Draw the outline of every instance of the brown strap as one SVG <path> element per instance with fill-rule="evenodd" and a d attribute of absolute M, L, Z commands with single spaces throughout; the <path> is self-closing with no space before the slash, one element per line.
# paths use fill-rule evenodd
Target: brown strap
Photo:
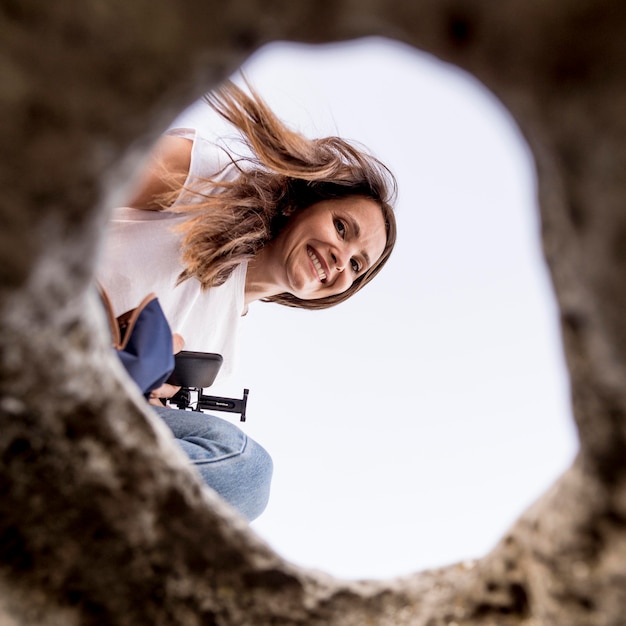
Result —
<path fill-rule="evenodd" d="M 137 307 L 126 312 L 116 318 L 114 312 L 110 299 L 106 291 L 101 284 L 98 284 L 99 293 L 107 316 L 111 333 L 113 347 L 119 350 L 124 349 L 127 344 L 139 316 L 142 311 L 152 300 L 156 299 L 156 295 L 153 293 L 148 294 Z"/>
<path fill-rule="evenodd" d="M 102 285 L 98 284 L 99 293 L 107 316 L 112 340 L 112 344 L 114 348 L 119 349 L 120 341 L 120 331 L 118 323 L 114 315 L 112 304 L 107 294 Z"/>

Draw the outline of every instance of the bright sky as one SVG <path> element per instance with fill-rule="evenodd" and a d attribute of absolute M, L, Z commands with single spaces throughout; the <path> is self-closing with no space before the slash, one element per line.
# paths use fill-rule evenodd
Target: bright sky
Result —
<path fill-rule="evenodd" d="M 253 304 L 245 322 L 239 373 L 228 382 L 211 388 L 211 394 L 240 396 L 243 387 L 251 388 L 245 430 L 271 453 L 276 466 L 269 508 L 252 526 L 275 550 L 294 563 L 349 578 L 384 578 L 482 556 L 492 548 L 515 520 L 572 461 L 578 443 L 570 419 L 568 380 L 564 369 L 555 305 L 540 247 L 532 160 L 520 134 L 499 102 L 474 79 L 449 66 L 405 46 L 373 39 L 339 46 L 312 47 L 275 44 L 260 51 L 243 67 L 250 81 L 283 120 L 311 137 L 335 134 L 362 143 L 392 169 L 399 182 L 398 243 L 391 261 L 375 281 L 348 302 L 324 312 L 299 311 L 262 303 Z M 214 122 L 203 104 L 183 114 L 182 125 L 190 118 L 212 131 Z"/>

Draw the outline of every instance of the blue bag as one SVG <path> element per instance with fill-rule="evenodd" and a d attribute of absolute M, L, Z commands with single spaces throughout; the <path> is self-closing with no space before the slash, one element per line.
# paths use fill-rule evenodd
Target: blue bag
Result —
<path fill-rule="evenodd" d="M 137 307 L 115 318 L 111 304 L 105 291 L 101 288 L 100 293 L 108 315 L 112 334 L 113 346 L 126 370 L 145 396 L 149 397 L 151 391 L 159 387 L 168 380 L 175 367 L 171 329 L 155 294 L 149 294 Z"/>

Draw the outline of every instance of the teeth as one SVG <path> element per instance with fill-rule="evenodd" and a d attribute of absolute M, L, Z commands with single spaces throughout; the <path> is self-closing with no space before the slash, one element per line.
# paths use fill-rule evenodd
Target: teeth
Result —
<path fill-rule="evenodd" d="M 320 281 L 325 281 L 327 277 L 318 258 L 317 257 L 310 248 L 307 248 L 307 252 L 318 274 Z"/>

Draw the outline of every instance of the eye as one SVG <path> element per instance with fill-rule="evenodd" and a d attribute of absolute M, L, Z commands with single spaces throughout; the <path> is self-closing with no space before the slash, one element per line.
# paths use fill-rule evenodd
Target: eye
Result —
<path fill-rule="evenodd" d="M 353 273 L 357 273 L 360 271 L 360 267 L 361 267 L 359 263 L 356 259 L 351 259 L 350 261 L 352 269 L 355 272 Z"/>
<path fill-rule="evenodd" d="M 344 237 L 346 232 L 346 228 L 345 224 L 342 220 L 338 219 L 335 219 L 335 226 L 337 231 L 342 238 Z"/>

